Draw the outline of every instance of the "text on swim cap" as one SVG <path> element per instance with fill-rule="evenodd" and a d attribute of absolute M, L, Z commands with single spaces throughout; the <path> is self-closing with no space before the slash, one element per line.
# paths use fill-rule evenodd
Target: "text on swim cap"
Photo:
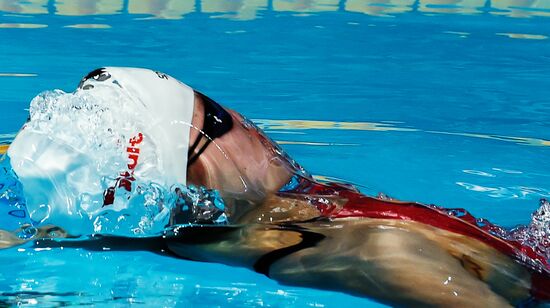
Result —
<path fill-rule="evenodd" d="M 130 137 L 129 143 L 131 147 L 127 147 L 128 159 L 129 157 L 128 169 L 129 169 L 131 173 L 137 166 L 139 157 L 140 149 L 141 148 L 135 146 L 140 144 L 143 140 L 143 135 L 142 133 L 138 133 L 138 135 L 131 138 Z"/>
<path fill-rule="evenodd" d="M 123 188 L 130 193 L 132 186 L 132 182 L 135 181 L 135 177 L 133 175 L 134 171 L 138 164 L 140 151 L 139 145 L 143 142 L 144 138 L 143 133 L 139 133 L 128 140 L 129 145 L 126 150 L 129 160 L 127 166 L 128 170 L 121 173 L 119 177 L 117 177 L 116 182 L 114 186 L 110 187 L 104 192 L 104 196 L 103 207 L 114 204 L 115 192 L 115 188 Z"/>

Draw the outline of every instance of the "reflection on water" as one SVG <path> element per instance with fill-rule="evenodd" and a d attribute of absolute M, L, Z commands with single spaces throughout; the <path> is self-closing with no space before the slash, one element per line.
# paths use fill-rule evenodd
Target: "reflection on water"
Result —
<path fill-rule="evenodd" d="M 36 77 L 37 75 L 38 74 L 22 73 L 0 73 L 0 77 Z"/>
<path fill-rule="evenodd" d="M 415 0 L 386 0 L 374 1 L 352 0 L 347 0 L 344 7 L 346 11 L 352 12 L 363 13 L 376 16 L 390 16 L 394 14 L 409 12 L 417 9 L 418 7 Z"/>
<path fill-rule="evenodd" d="M 550 146 L 550 141 L 542 139 L 525 137 L 507 136 L 477 133 L 455 132 L 433 131 L 424 130 L 413 128 L 400 127 L 388 122 L 381 123 L 371 122 L 345 122 L 323 121 L 299 120 L 278 120 L 256 119 L 254 121 L 262 129 L 269 132 L 274 132 L 292 130 L 324 129 L 331 130 L 352 130 L 375 131 L 389 131 L 412 132 L 421 132 L 433 134 L 439 134 L 459 136 L 475 138 L 496 140 L 501 141 L 510 142 L 521 145 L 538 146 Z"/>
<path fill-rule="evenodd" d="M 26 14 L 47 14 L 48 12 L 47 8 L 48 0 L 29 0 L 25 1 L 11 0 L 0 0 L 0 11 L 15 13 Z"/>
<path fill-rule="evenodd" d="M 273 130 L 293 130 L 316 129 L 352 130 L 375 131 L 417 131 L 417 129 L 396 127 L 394 124 L 390 123 L 362 122 L 343 122 L 327 121 L 305 120 L 279 120 L 255 119 L 254 122 L 257 123 L 259 127 L 266 131 Z"/>
<path fill-rule="evenodd" d="M 72 25 L 68 25 L 64 27 L 68 28 L 87 29 L 106 29 L 111 28 L 111 26 L 106 24 L 74 24 Z"/>
<path fill-rule="evenodd" d="M 443 33 L 449 34 L 456 35 L 461 38 L 466 38 L 471 34 L 467 32 L 451 31 L 444 31 Z"/>
<path fill-rule="evenodd" d="M 491 173 L 477 170 L 472 170 L 466 169 L 462 171 L 465 173 L 475 175 L 485 177 L 495 177 L 495 175 Z"/>
<path fill-rule="evenodd" d="M 190 1 L 158 0 L 154 1 L 146 0 L 134 0 L 128 2 L 128 14 L 140 14 L 151 15 L 156 18 L 171 19 L 178 19 L 187 14 L 191 13 L 195 11 L 195 5 L 194 1 Z"/>
<path fill-rule="evenodd" d="M 491 13 L 498 15 L 504 15 L 517 18 L 527 18 L 533 16 L 550 16 L 550 1 L 544 0 L 500 0 L 496 1 L 492 1 L 492 8 L 498 10 Z"/>
<path fill-rule="evenodd" d="M 472 14 L 481 13 L 487 1 L 483 0 L 425 0 L 421 1 L 419 10 L 429 13 L 449 13 Z"/>
<path fill-rule="evenodd" d="M 257 18 L 259 11 L 267 9 L 267 1 L 263 0 L 248 0 L 244 1 L 240 0 L 230 1 L 208 0 L 204 0 L 200 2 L 201 12 L 204 13 L 219 13 L 216 17 L 225 18 L 230 18 L 242 20 L 249 20 Z"/>
<path fill-rule="evenodd" d="M 44 24 L 20 23 L 0 23 L 0 29 L 13 28 L 23 28 L 28 29 L 45 28 L 48 26 Z"/>
<path fill-rule="evenodd" d="M 266 11 L 279 12 L 294 12 L 301 16 L 313 13 L 332 11 L 345 11 L 380 16 L 389 16 L 409 12 L 420 12 L 428 14 L 475 14 L 486 13 L 517 18 L 526 18 L 536 16 L 550 16 L 550 1 L 546 0 L 399 0 L 192 0 L 188 1 L 180 0 L 70 0 L 0 0 L 0 11 L 21 14 L 53 14 L 66 16 L 109 15 L 124 13 L 139 15 L 149 15 L 154 18 L 173 19 L 179 19 L 188 14 L 195 13 L 211 14 L 216 17 L 246 20 L 258 18 L 261 13 Z"/>
<path fill-rule="evenodd" d="M 430 131 L 425 131 L 428 133 L 440 134 L 460 136 L 487 139 L 502 141 L 510 142 L 515 143 L 520 145 L 539 146 L 550 146 L 550 141 L 542 139 L 525 137 L 503 136 L 499 135 L 483 134 L 465 133 L 455 132 Z"/>
<path fill-rule="evenodd" d="M 337 11 L 339 7 L 339 0 L 317 0 L 312 1 L 304 0 L 300 1 L 278 0 L 273 0 L 273 10 L 276 11 L 301 12 L 312 12 L 333 11 Z"/>
<path fill-rule="evenodd" d="M 548 37 L 544 35 L 525 34 L 517 33 L 497 33 L 497 35 L 507 36 L 507 37 L 515 39 L 525 39 L 540 40 L 547 39 Z"/>
<path fill-rule="evenodd" d="M 7 150 L 9 146 L 9 143 L 15 138 L 15 134 L 0 134 L 0 155 L 4 154 Z"/>
<path fill-rule="evenodd" d="M 113 14 L 120 13 L 123 7 L 123 0 L 56 0 L 55 3 L 55 10 L 57 15 L 72 16 L 99 15 Z"/>

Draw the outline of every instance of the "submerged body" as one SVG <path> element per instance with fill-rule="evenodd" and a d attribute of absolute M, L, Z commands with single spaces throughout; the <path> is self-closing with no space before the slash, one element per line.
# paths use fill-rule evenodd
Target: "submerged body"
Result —
<path fill-rule="evenodd" d="M 212 214 L 212 208 L 205 210 L 180 204 L 170 210 L 170 224 L 177 227 L 163 238 L 157 238 L 180 257 L 249 267 L 282 283 L 341 291 L 373 298 L 393 305 L 466 306 L 480 305 L 497 307 L 520 304 L 533 298 L 547 299 L 550 295 L 547 285 L 549 274 L 547 261 L 529 248 L 491 234 L 490 228 L 479 228 L 471 216 L 455 217 L 442 209 L 423 205 L 363 196 L 352 187 L 338 184 L 322 184 L 315 181 L 259 129 L 235 111 L 225 109 L 206 96 L 161 73 L 139 69 L 107 68 L 94 71 L 83 79 L 77 92 L 101 95 L 123 91 L 145 119 L 145 125 L 129 130 L 128 167 L 117 171 L 111 186 L 88 190 L 86 196 L 96 203 L 82 205 L 82 197 L 66 175 L 63 166 L 77 166 L 72 162 L 81 158 L 83 154 L 78 148 L 59 147 L 43 153 L 25 154 L 30 144 L 42 142 L 44 135 L 26 128 L 16 137 L 9 154 L 25 188 L 38 187 L 44 182 L 55 188 L 44 196 L 27 200 L 31 206 L 46 202 L 54 213 L 65 199 L 69 208 L 82 208 L 92 215 L 124 204 L 119 190 L 132 192 L 140 187 L 136 179 L 148 177 L 167 186 L 177 183 L 218 191 L 224 202 L 223 214 L 231 228 L 219 227 L 203 227 L 221 216 Z M 174 138 L 173 129 L 184 129 L 188 132 L 171 147 L 165 139 Z M 80 174 L 90 174 L 96 171 L 91 163 L 72 168 Z M 177 226 L 190 223 L 203 225 L 199 227 Z M 171 112 L 172 105 L 182 114 Z M 184 155 L 183 165 L 177 158 Z M 56 163 L 60 156 L 65 164 Z M 38 169 L 36 161 L 43 162 Z M 175 190 L 184 199 L 183 192 Z"/>
<path fill-rule="evenodd" d="M 434 306 L 475 306 L 500 307 L 517 304 L 529 298 L 531 284 L 529 271 L 492 248 L 477 241 L 419 223 L 384 219 L 354 218 L 301 224 L 291 227 L 269 228 L 257 226 L 251 226 L 210 243 L 197 243 L 183 239 L 168 239 L 168 247 L 179 255 L 191 259 L 245 266 L 255 269 L 284 284 L 340 291 L 360 296 L 367 296 L 392 305 L 409 306 L 413 305 Z M 275 251 L 283 251 L 282 255 L 266 261 L 266 258 Z"/>
<path fill-rule="evenodd" d="M 263 226 L 255 224 L 205 242 L 194 238 L 199 235 L 208 239 L 210 230 L 206 232 L 187 230 L 183 228 L 167 239 L 168 247 L 179 255 L 191 259 L 246 266 L 286 284 L 336 290 L 363 296 L 368 296 L 392 305 L 453 306 L 478 306 L 499 307 L 524 303 L 534 299 L 545 300 L 550 294 L 548 272 L 542 267 L 533 266 L 525 260 L 531 260 L 518 244 L 501 239 L 462 219 L 445 215 L 442 210 L 414 203 L 407 203 L 370 198 L 351 191 L 346 191 L 339 187 L 339 193 L 345 196 L 340 199 L 333 190 L 332 195 L 298 193 L 293 199 L 306 197 L 319 199 L 332 197 L 334 207 L 328 211 L 320 209 L 321 216 L 309 221 L 301 222 L 288 221 L 278 225 L 267 223 Z M 284 203 L 278 202 L 256 213 L 265 219 L 271 215 L 273 207 L 284 207 Z M 287 209 L 295 213 L 302 204 L 293 203 Z M 274 216 L 282 217 L 280 208 Z"/>

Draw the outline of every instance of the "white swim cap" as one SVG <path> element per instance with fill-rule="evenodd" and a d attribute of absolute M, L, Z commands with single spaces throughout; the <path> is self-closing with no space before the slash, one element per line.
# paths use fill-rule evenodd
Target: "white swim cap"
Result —
<path fill-rule="evenodd" d="M 165 74 L 146 69 L 113 67 L 109 67 L 91 72 L 88 78 L 81 83 L 78 91 L 88 91 L 93 94 L 99 84 L 118 88 L 127 92 L 141 117 L 141 122 L 145 123 L 143 134 L 147 135 L 151 140 L 144 140 L 142 146 L 147 146 L 148 142 L 156 147 L 158 158 L 162 167 L 162 175 L 166 183 L 173 183 L 186 184 L 187 161 L 190 131 L 194 107 L 194 92 L 192 88 Z"/>
<path fill-rule="evenodd" d="M 165 187 L 170 187 L 175 184 L 186 184 L 189 137 L 194 107 L 194 91 L 188 86 L 165 74 L 146 69 L 107 67 L 92 72 L 82 79 L 78 88 L 73 94 L 67 94 L 61 91 L 45 93 L 33 100 L 30 120 L 16 137 L 8 151 L 12 166 L 23 186 L 29 212 L 35 221 L 60 225 L 73 234 L 85 234 L 91 232 L 82 221 L 69 224 L 66 217 L 80 219 L 86 216 L 92 219 L 106 209 L 121 210 L 130 203 L 130 198 L 113 203 L 106 188 L 132 187 L 131 181 L 137 179 L 142 182 L 158 184 Z"/>

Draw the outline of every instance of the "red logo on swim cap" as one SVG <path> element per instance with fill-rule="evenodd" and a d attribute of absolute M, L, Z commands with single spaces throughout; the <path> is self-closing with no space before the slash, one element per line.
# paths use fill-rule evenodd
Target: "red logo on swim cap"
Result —
<path fill-rule="evenodd" d="M 122 172 L 118 178 L 117 178 L 114 186 L 108 188 L 104 193 L 104 198 L 103 207 L 114 204 L 115 193 L 115 189 L 121 187 L 127 190 L 128 192 L 131 191 L 132 186 L 132 182 L 135 181 L 135 177 L 133 175 L 134 171 L 138 164 L 140 149 L 138 145 L 142 143 L 144 139 L 143 133 L 138 133 L 137 135 L 129 139 L 129 145 L 126 150 L 128 157 L 129 161 L 127 165 L 128 171 Z"/>
<path fill-rule="evenodd" d="M 134 137 L 130 138 L 129 143 L 132 147 L 127 147 L 127 153 L 129 154 L 128 157 L 130 161 L 128 164 L 128 168 L 133 174 L 133 170 L 137 167 L 140 150 L 140 148 L 135 146 L 140 144 L 143 140 L 143 135 L 142 133 L 138 133 L 138 135 Z"/>

